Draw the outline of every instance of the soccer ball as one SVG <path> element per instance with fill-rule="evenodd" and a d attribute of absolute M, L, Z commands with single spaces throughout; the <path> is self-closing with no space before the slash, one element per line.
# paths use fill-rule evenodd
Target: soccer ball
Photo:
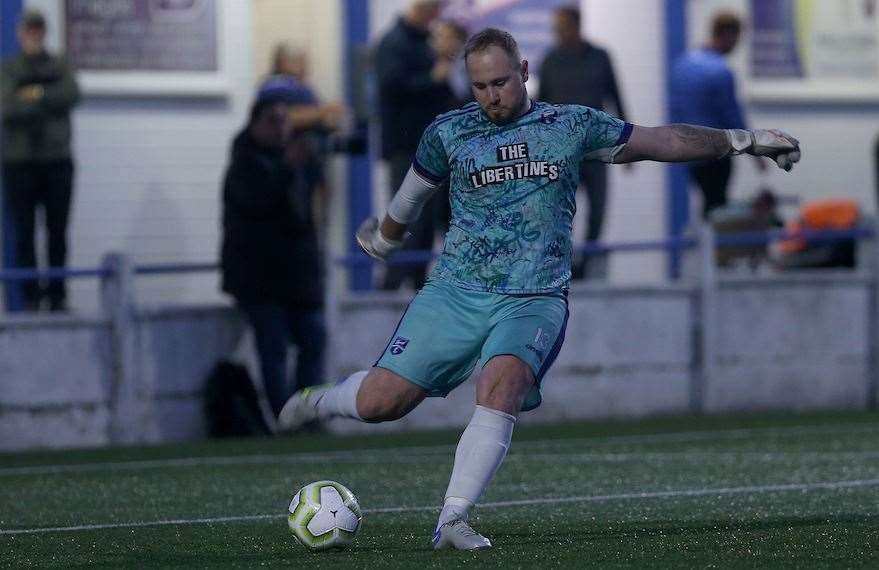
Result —
<path fill-rule="evenodd" d="M 359 527 L 362 517 L 361 509 L 353 493 L 338 482 L 325 480 L 312 483 L 302 488 L 294 496 L 288 508 L 288 525 L 297 541 L 312 550 L 319 550 L 345 547 L 352 542 Z"/>

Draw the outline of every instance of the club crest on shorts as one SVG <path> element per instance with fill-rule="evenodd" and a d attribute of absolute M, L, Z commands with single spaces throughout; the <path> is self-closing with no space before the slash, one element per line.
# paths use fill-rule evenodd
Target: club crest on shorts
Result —
<path fill-rule="evenodd" d="M 391 344 L 390 351 L 392 355 L 399 355 L 405 350 L 409 343 L 409 339 L 401 336 L 397 336 Z"/>
<path fill-rule="evenodd" d="M 547 348 L 549 343 L 549 335 L 542 328 L 538 328 L 534 337 L 530 343 L 526 344 L 526 348 L 536 354 L 540 360 L 543 360 Z"/>

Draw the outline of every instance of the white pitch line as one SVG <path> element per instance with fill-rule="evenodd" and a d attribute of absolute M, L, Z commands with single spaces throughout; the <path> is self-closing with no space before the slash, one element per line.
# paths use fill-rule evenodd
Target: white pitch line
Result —
<path fill-rule="evenodd" d="M 448 453 L 454 450 L 454 445 L 442 444 L 429 446 L 374 448 L 358 450 L 229 456 L 217 456 L 126 461 L 119 462 L 42 465 L 0 468 L 0 477 L 8 476 L 60 474 L 114 470 L 130 470 L 173 467 L 184 467 L 287 464 L 331 462 L 364 463 L 419 463 L 418 455 Z M 639 435 L 618 435 L 548 440 L 526 440 L 515 444 L 512 449 L 516 452 L 533 448 L 546 449 L 587 444 L 593 446 L 646 443 L 681 443 L 740 439 L 757 435 L 801 435 L 870 433 L 879 431 L 879 425 L 855 423 L 818 426 L 794 426 L 770 428 L 743 428 L 726 430 L 675 432 Z M 406 456 L 389 459 L 381 456 L 404 454 Z"/>
<path fill-rule="evenodd" d="M 799 491 L 830 490 L 879 486 L 879 479 L 841 481 L 795 484 L 788 484 L 663 491 L 565 497 L 554 497 L 480 503 L 477 508 L 485 509 L 523 506 L 640 499 L 660 499 L 667 498 L 769 493 Z M 50 527 L 23 529 L 0 529 L 0 535 L 43 534 L 43 533 L 132 528 L 241 522 L 279 518 L 286 516 L 285 514 L 252 515 L 189 519 L 182 519 L 70 526 L 66 527 Z M 377 514 L 434 511 L 439 511 L 438 506 L 426 506 L 394 507 L 368 509 L 363 510 L 364 514 Z"/>

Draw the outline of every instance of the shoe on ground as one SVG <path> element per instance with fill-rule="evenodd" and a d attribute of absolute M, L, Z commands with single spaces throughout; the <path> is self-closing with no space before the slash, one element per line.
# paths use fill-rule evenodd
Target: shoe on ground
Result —
<path fill-rule="evenodd" d="M 445 549 L 468 550 L 481 550 L 491 548 L 491 541 L 477 532 L 464 519 L 455 519 L 440 526 L 435 533 L 433 540 L 433 546 L 435 550 Z"/>

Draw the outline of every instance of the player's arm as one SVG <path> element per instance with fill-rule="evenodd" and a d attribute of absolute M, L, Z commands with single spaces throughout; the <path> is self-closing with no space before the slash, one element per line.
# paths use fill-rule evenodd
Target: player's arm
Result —
<path fill-rule="evenodd" d="M 388 209 L 380 224 L 377 218 L 371 217 L 363 222 L 357 232 L 356 237 L 358 243 L 362 250 L 373 258 L 384 260 L 401 247 L 407 236 L 406 229 L 419 218 L 424 205 L 439 186 L 429 182 L 417 174 L 414 168 L 410 168 L 400 188 L 389 205 Z"/>
<path fill-rule="evenodd" d="M 747 154 L 772 158 L 782 168 L 789 171 L 801 156 L 799 142 L 791 136 L 781 131 L 771 130 L 716 129 L 685 124 L 674 124 L 660 127 L 649 127 L 635 126 L 627 143 L 614 158 L 614 163 L 625 163 L 646 160 L 665 162 L 681 162 L 718 159 L 733 155 Z"/>

